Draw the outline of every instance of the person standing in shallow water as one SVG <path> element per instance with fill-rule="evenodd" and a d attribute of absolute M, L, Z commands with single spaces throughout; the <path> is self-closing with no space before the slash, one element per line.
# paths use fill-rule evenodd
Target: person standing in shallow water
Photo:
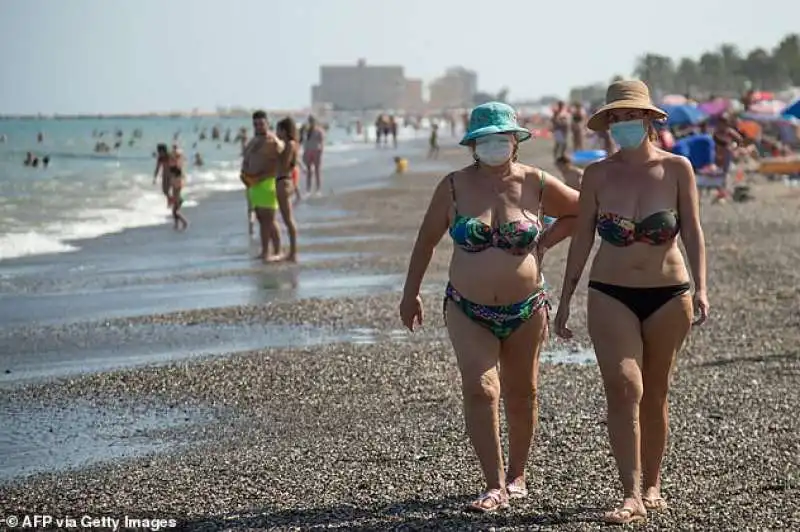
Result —
<path fill-rule="evenodd" d="M 276 182 L 281 163 L 281 157 L 285 147 L 284 142 L 268 129 L 267 116 L 264 111 L 259 110 L 253 113 L 254 136 L 244 148 L 241 172 L 241 180 L 246 186 L 249 205 L 253 208 L 258 222 L 261 245 L 260 257 L 265 262 L 271 262 L 281 258 L 280 234 L 275 215 L 279 207 Z M 271 243 L 274 253 L 268 252 Z"/>
<path fill-rule="evenodd" d="M 188 229 L 188 221 L 182 213 L 181 208 L 184 202 L 183 195 L 184 176 L 182 167 L 173 166 L 169 168 L 170 178 L 169 200 L 172 210 L 172 214 L 174 222 L 174 229 L 182 231 Z"/>
<path fill-rule="evenodd" d="M 303 160 L 307 170 L 307 192 L 312 194 L 312 178 L 313 180 L 313 193 L 319 193 L 321 190 L 321 163 L 325 140 L 325 133 L 317 123 L 315 117 L 311 116 L 308 119 L 308 126 L 305 132 L 303 148 Z"/>
<path fill-rule="evenodd" d="M 604 515 L 607 522 L 621 524 L 646 520 L 647 511 L 661 511 L 668 506 L 661 492 L 661 468 L 667 443 L 669 379 L 675 358 L 692 326 L 704 323 L 708 315 L 705 246 L 699 215 L 698 192 L 692 166 L 687 159 L 656 148 L 653 121 L 666 119 L 666 113 L 652 104 L 647 86 L 639 81 L 620 81 L 609 86 L 605 104 L 588 121 L 589 129 L 608 132 L 620 149 L 617 153 L 586 168 L 581 185 L 580 213 L 569 251 L 561 298 L 554 324 L 557 335 L 569 339 L 573 334 L 567 326 L 570 303 L 593 245 L 595 229 L 602 241 L 589 272 L 588 327 L 605 387 L 609 437 L 623 487 L 622 505 Z M 690 294 L 689 274 L 676 241 L 679 234 L 684 242 L 694 284 L 694 295 Z"/>
<path fill-rule="evenodd" d="M 281 161 L 281 170 L 277 180 L 277 188 L 279 208 L 283 220 L 286 227 L 290 242 L 290 250 L 285 259 L 291 262 L 297 262 L 297 229 L 293 214 L 292 195 L 295 194 L 298 202 L 300 200 L 299 189 L 299 170 L 297 162 L 299 149 L 296 126 L 292 118 L 288 117 L 278 122 L 276 126 L 276 135 L 286 144 Z"/>
<path fill-rule="evenodd" d="M 169 170 L 170 162 L 170 155 L 166 144 L 161 143 L 157 145 L 156 157 L 157 161 L 153 176 L 153 183 L 155 186 L 160 174 L 161 178 L 161 188 L 166 200 L 169 201 L 170 183 L 170 174 Z"/>
<path fill-rule="evenodd" d="M 443 301 L 445 321 L 461 375 L 464 411 L 467 431 L 480 463 L 486 482 L 485 491 L 468 505 L 469 510 L 488 512 L 508 507 L 509 499 L 527 497 L 525 469 L 538 416 L 537 389 L 539 352 L 548 332 L 548 300 L 539 266 L 546 251 L 570 235 L 578 207 L 578 193 L 541 170 L 517 162 L 518 144 L 532 135 L 518 124 L 513 108 L 497 101 L 475 107 L 461 145 L 469 148 L 476 163 L 446 176 L 437 186 L 421 224 L 411 257 L 399 311 L 403 324 L 412 331 L 423 322 L 423 308 L 420 292 L 422 281 L 437 244 L 448 231 L 455 245 L 450 264 L 450 278 Z M 508 467 L 505 471 L 499 428 L 499 400 L 503 395 L 508 423 L 509 452 Z M 559 219 L 545 231 L 543 220 L 546 214 Z"/>

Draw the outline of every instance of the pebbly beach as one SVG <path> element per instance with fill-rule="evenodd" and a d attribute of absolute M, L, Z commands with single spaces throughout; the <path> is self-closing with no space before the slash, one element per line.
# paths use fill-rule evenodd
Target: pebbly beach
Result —
<path fill-rule="evenodd" d="M 84 351 L 141 353 L 141 346 L 167 346 L 170 354 L 155 362 L 19 383 L 3 382 L 0 409 L 14 429 L 1 438 L 31 440 L 30 451 L 9 457 L 19 465 L 0 479 L 0 516 L 32 514 L 132 516 L 175 519 L 180 530 L 274 529 L 421 530 L 591 530 L 602 528 L 598 517 L 616 499 L 617 477 L 606 434 L 604 393 L 585 328 L 586 278 L 582 280 L 572 308 L 575 339 L 566 343 L 552 335 L 542 356 L 539 392 L 540 418 L 529 466 L 529 497 L 494 515 L 466 514 L 462 506 L 482 483 L 476 461 L 464 432 L 459 377 L 442 318 L 442 297 L 451 243 L 442 239 L 424 284 L 425 322 L 420 332 L 403 331 L 396 311 L 411 247 L 432 190 L 446 171 L 416 171 L 413 158 L 408 173 L 392 177 L 386 186 L 365 187 L 310 200 L 320 214 L 302 228 L 299 264 L 264 265 L 233 259 L 220 270 L 179 269 L 162 280 L 182 289 L 183 305 L 60 322 L 21 324 L 0 333 L 0 345 L 51 354 L 53 362 Z M 754 202 L 701 204 L 708 251 L 710 322 L 692 333 L 679 357 L 670 398 L 671 433 L 662 486 L 671 508 L 650 515 L 644 530 L 790 530 L 800 528 L 800 289 L 797 189 L 750 176 Z M 262 299 L 229 297 L 220 289 L 193 307 L 186 295 L 196 283 L 241 281 L 290 286 Z M 557 302 L 568 245 L 563 243 L 544 257 L 544 274 Z M 105 458 L 52 468 L 46 457 L 64 442 Z M 520 160 L 552 171 L 550 140 L 534 140 L 520 150 Z M 449 147 L 441 151 L 440 162 L 454 169 L 470 163 L 467 151 Z M 71 418 L 78 421 L 69 434 L 53 427 Z M 46 466 L 28 471 L 22 465 L 39 460 Z M 124 280 L 135 288 L 144 282 L 136 276 Z M 203 348 L 216 341 L 220 347 L 214 354 Z M 112 453 L 115 446 L 138 451 Z"/>

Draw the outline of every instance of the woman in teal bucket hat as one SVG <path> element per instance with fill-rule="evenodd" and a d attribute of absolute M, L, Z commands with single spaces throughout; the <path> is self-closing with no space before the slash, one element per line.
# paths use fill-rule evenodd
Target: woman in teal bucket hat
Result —
<path fill-rule="evenodd" d="M 447 231 L 454 244 L 443 305 L 445 320 L 461 374 L 466 428 L 486 479 L 486 490 L 467 506 L 472 510 L 486 512 L 508 507 L 509 499 L 526 497 L 525 468 L 538 415 L 536 396 L 539 352 L 548 331 L 548 303 L 540 266 L 544 252 L 570 235 L 578 206 L 578 193 L 543 171 L 517 162 L 518 144 L 532 137 L 529 131 L 519 126 L 513 108 L 501 102 L 490 102 L 472 109 L 468 130 L 459 144 L 469 147 L 474 163 L 444 177 L 435 189 L 412 252 L 400 308 L 401 321 L 411 330 L 422 323 L 423 307 L 419 291 L 435 248 Z M 503 394 L 508 422 L 509 460 L 505 471 L 499 431 L 499 398 Z M 546 213 L 559 219 L 546 230 L 542 220 Z"/>

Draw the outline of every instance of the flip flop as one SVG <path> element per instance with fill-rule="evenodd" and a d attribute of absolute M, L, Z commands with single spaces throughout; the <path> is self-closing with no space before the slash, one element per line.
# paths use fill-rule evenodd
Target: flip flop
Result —
<path fill-rule="evenodd" d="M 641 523 L 646 521 L 646 517 L 640 514 L 636 514 L 633 509 L 624 507 L 622 508 L 618 508 L 606 513 L 604 516 L 603 521 L 608 524 L 615 524 L 622 525 L 636 523 Z"/>
<path fill-rule="evenodd" d="M 508 496 L 499 489 L 493 489 L 483 493 L 476 499 L 467 505 L 467 510 L 482 513 L 490 513 L 497 510 L 509 508 Z"/>
<path fill-rule="evenodd" d="M 522 499 L 528 497 L 528 491 L 525 485 L 519 485 L 515 483 L 511 483 L 506 486 L 506 490 L 508 494 L 508 498 L 513 500 L 516 499 Z"/>
<path fill-rule="evenodd" d="M 643 504 L 647 510 L 659 511 L 663 511 L 668 509 L 668 505 L 665 499 L 661 497 L 656 497 L 652 498 L 642 498 Z"/>

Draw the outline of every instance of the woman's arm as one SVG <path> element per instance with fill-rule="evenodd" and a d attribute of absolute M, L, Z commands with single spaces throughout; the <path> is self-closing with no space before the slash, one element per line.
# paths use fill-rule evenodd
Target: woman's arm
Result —
<path fill-rule="evenodd" d="M 706 293 L 706 257 L 704 235 L 700 222 L 698 191 L 694 172 L 690 162 L 686 159 L 679 156 L 671 160 L 669 169 L 676 174 L 678 185 L 678 207 L 680 219 L 680 233 L 686 249 L 687 257 L 689 261 L 696 292 Z"/>
<path fill-rule="evenodd" d="M 163 165 L 162 159 L 159 157 L 157 161 L 157 162 L 153 176 L 153 184 L 155 184 L 157 180 L 160 171 Z"/>
<path fill-rule="evenodd" d="M 424 275 L 433 256 L 435 248 L 448 228 L 448 215 L 451 204 L 450 174 L 438 184 L 421 224 L 415 244 L 410 258 L 407 275 L 403 292 L 404 297 L 416 297 L 419 293 Z"/>
<path fill-rule="evenodd" d="M 580 280 L 584 268 L 594 242 L 594 235 L 597 213 L 597 182 L 602 176 L 603 169 L 596 163 L 587 167 L 583 177 L 582 186 L 579 197 L 579 210 L 569 249 L 562 288 L 560 305 L 568 306 Z"/>
<path fill-rule="evenodd" d="M 542 171 L 543 185 L 541 201 L 543 214 L 557 219 L 543 234 L 539 244 L 543 251 L 551 248 L 572 235 L 579 209 L 579 196 L 578 192 L 549 174 Z"/>

